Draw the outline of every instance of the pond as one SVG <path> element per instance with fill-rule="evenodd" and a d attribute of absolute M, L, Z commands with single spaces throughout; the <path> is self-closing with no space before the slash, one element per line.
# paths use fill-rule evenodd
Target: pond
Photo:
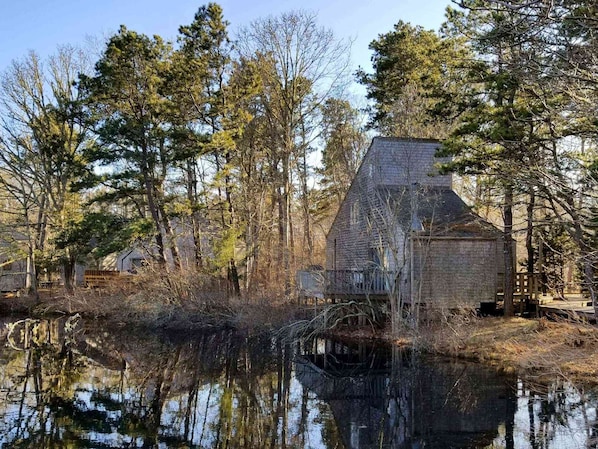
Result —
<path fill-rule="evenodd" d="M 550 385 L 538 386 L 515 376 L 504 376 L 478 364 L 423 356 L 380 345 L 349 344 L 323 339 L 297 342 L 268 335 L 242 336 L 232 331 L 206 332 L 194 335 L 137 334 L 126 329 L 108 331 L 74 317 L 51 320 L 14 320 L 1 323 L 0 422 L 0 448 L 376 448 L 569 448 L 596 447 L 598 442 L 597 391 L 578 389 L 556 378 Z"/>

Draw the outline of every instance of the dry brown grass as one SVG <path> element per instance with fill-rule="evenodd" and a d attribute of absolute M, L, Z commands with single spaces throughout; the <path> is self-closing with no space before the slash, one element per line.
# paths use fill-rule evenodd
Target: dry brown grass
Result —
<path fill-rule="evenodd" d="M 241 299 L 230 298 L 225 283 L 220 279 L 202 273 L 187 271 L 168 273 L 151 266 L 141 271 L 138 275 L 122 276 L 113 280 L 104 288 L 77 288 L 73 293 L 67 293 L 61 289 L 56 289 L 52 292 L 44 292 L 39 302 L 27 297 L 7 298 L 2 305 L 6 313 L 16 310 L 37 315 L 78 313 L 84 317 L 95 319 L 99 318 L 114 324 L 185 330 L 209 327 L 229 327 L 254 330 L 281 326 L 293 318 L 293 309 L 288 302 L 263 298 Z"/>
<path fill-rule="evenodd" d="M 549 321 L 545 319 L 501 318 L 472 318 L 468 322 L 450 327 L 438 325 L 428 331 L 424 349 L 437 353 L 472 359 L 492 364 L 507 372 L 517 371 L 538 377 L 558 375 L 569 380 L 597 384 L 598 380 L 598 328 L 581 322 Z"/>

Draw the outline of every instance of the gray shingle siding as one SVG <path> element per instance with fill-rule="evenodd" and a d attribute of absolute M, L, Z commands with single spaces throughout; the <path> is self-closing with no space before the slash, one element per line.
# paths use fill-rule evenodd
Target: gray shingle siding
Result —
<path fill-rule="evenodd" d="M 327 238 L 326 269 L 331 270 L 360 270 L 372 267 L 374 251 L 378 251 L 378 258 L 385 263 L 385 269 L 401 271 L 401 291 L 405 301 L 410 302 L 412 291 L 421 294 L 420 301 L 448 306 L 475 305 L 481 302 L 494 301 L 496 294 L 497 278 L 502 265 L 496 258 L 502 251 L 500 232 L 472 212 L 452 190 L 452 176 L 438 174 L 438 165 L 450 160 L 434 158 L 439 142 L 427 140 L 387 138 L 375 138 L 372 143 L 339 210 Z M 413 257 L 409 254 L 410 247 L 408 238 L 411 232 L 417 233 Z M 409 284 L 411 277 L 409 271 L 412 261 L 414 266 L 413 277 L 415 282 L 413 291 Z M 419 206 L 420 218 L 413 211 L 419 207 L 411 207 L 415 202 Z M 419 220 L 422 224 L 421 231 L 413 227 Z"/>
<path fill-rule="evenodd" d="M 416 277 L 421 283 L 419 300 L 425 303 L 440 302 L 448 307 L 474 306 L 482 302 L 491 302 L 495 300 L 497 283 L 496 258 L 498 240 L 457 238 L 433 238 L 422 245 L 415 245 L 415 262 Z"/>
<path fill-rule="evenodd" d="M 371 263 L 371 250 L 381 244 L 388 245 L 388 224 L 396 224 L 396 219 L 387 215 L 386 200 L 376 190 L 385 186 L 410 186 L 416 183 L 422 186 L 451 187 L 451 175 L 438 175 L 437 164 L 449 159 L 435 159 L 434 155 L 439 145 L 437 141 L 413 139 L 406 140 L 402 139 L 377 137 L 373 139 L 369 149 L 338 212 L 327 238 L 326 267 L 331 270 L 362 269 Z M 405 239 L 400 229 L 394 229 L 396 235 L 392 235 L 392 246 L 395 251 L 402 252 L 401 242 Z M 359 210 L 359 223 L 352 222 L 351 211 L 356 203 Z"/>

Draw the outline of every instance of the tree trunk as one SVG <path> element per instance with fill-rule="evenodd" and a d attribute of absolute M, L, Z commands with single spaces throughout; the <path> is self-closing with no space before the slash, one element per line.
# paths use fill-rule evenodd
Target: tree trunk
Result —
<path fill-rule="evenodd" d="M 246 261 L 246 271 L 245 288 L 247 292 L 253 293 L 255 289 L 255 281 L 256 277 L 260 251 L 259 250 L 259 231 L 260 227 L 256 219 L 251 217 L 251 214 L 247 214 L 247 224 L 246 245 L 248 249 L 248 253 Z"/>
<path fill-rule="evenodd" d="M 514 248 L 512 232 L 513 224 L 513 214 L 512 210 L 513 204 L 513 186 L 507 182 L 505 187 L 503 213 L 504 213 L 504 255 L 505 273 L 504 296 L 504 316 L 509 317 L 514 316 L 514 307 L 513 303 L 514 287 L 514 276 L 515 272 L 514 261 Z"/>
<path fill-rule="evenodd" d="M 169 246 L 172 256 L 173 262 L 175 269 L 180 270 L 182 266 L 180 254 L 176 242 L 176 235 L 168 219 L 163 205 L 161 200 L 159 208 L 160 214 L 162 221 L 162 227 L 165 231 L 165 233 L 168 237 L 169 242 Z"/>
<path fill-rule="evenodd" d="M 535 193 L 533 187 L 531 187 L 529 195 L 529 201 L 527 207 L 527 218 L 526 241 L 527 259 L 528 287 L 528 294 L 526 297 L 526 310 L 530 312 L 530 304 L 532 299 L 532 295 L 534 295 L 538 288 L 537 283 L 540 279 L 534 274 L 535 260 L 533 242 L 534 220 L 535 198 Z"/>
<path fill-rule="evenodd" d="M 196 267 L 201 270 L 204 264 L 203 260 L 203 256 L 201 238 L 201 229 L 197 212 L 194 211 L 192 214 L 192 226 L 194 249 L 194 255 Z"/>
<path fill-rule="evenodd" d="M 311 217 L 309 207 L 309 201 L 307 181 L 308 176 L 307 169 L 308 171 L 307 160 L 307 151 L 304 149 L 302 161 L 303 165 L 301 184 L 302 186 L 302 204 L 304 219 L 304 231 L 303 235 L 304 251 L 307 251 L 306 257 L 309 264 L 313 264 L 313 242 L 311 230 Z"/>
<path fill-rule="evenodd" d="M 70 252 L 67 248 L 66 257 L 63 261 L 62 265 L 64 285 L 66 292 L 71 293 L 74 291 L 74 283 L 73 281 L 74 279 L 75 261 Z"/>
<path fill-rule="evenodd" d="M 236 225 L 235 212 L 232 201 L 230 178 L 229 176 L 225 176 L 225 194 L 229 216 L 228 223 L 229 228 L 233 229 Z M 234 257 L 230 259 L 229 266 L 229 279 L 232 283 L 234 297 L 240 297 L 241 292 L 238 271 L 236 264 L 235 258 Z M 227 165 L 230 164 L 228 153 L 226 159 Z"/>
<path fill-rule="evenodd" d="M 196 209 L 199 199 L 197 193 L 197 177 L 193 160 L 188 160 L 187 165 L 185 170 L 186 174 L 187 190 L 187 197 L 191 210 L 190 215 L 192 227 L 192 233 L 195 264 L 198 269 L 203 269 L 203 259 L 201 239 L 201 231 L 199 215 Z"/>
<path fill-rule="evenodd" d="M 144 169 L 143 177 L 144 181 L 144 185 L 146 192 L 148 207 L 151 216 L 155 227 L 155 232 L 154 236 L 158 250 L 158 255 L 154 256 L 160 265 L 164 266 L 166 261 L 165 251 L 159 214 L 155 199 L 154 185 L 147 172 L 147 169 Z"/>
<path fill-rule="evenodd" d="M 234 211 L 231 195 L 230 177 L 225 174 L 224 195 L 221 187 L 218 185 L 218 196 L 220 203 L 220 218 L 223 231 L 233 229 L 235 224 Z M 233 257 L 229 259 L 227 269 L 227 279 L 232 287 L 233 296 L 237 297 L 240 296 L 240 286 L 238 272 L 235 259 Z M 215 153 L 216 168 L 219 173 L 230 164 L 230 157 L 225 150 L 225 166 L 222 167 L 219 154 Z M 225 216 L 228 212 L 228 218 Z"/>
<path fill-rule="evenodd" d="M 48 196 L 44 195 L 41 200 L 37 217 L 37 223 L 35 223 L 36 233 L 36 249 L 43 253 L 45 247 L 47 232 L 47 215 L 46 213 L 47 197 Z"/>
<path fill-rule="evenodd" d="M 589 256 L 585 255 L 583 263 L 584 271 L 584 279 L 594 310 L 595 317 L 598 317 L 598 307 L 594 276 L 594 271 L 592 262 Z"/>
<path fill-rule="evenodd" d="M 228 278 L 232 285 L 233 291 L 233 296 L 236 298 L 240 297 L 240 284 L 239 280 L 238 271 L 234 259 L 231 259 L 229 264 L 228 273 Z"/>
<path fill-rule="evenodd" d="M 527 220 L 526 239 L 527 261 L 527 271 L 531 276 L 534 272 L 534 267 L 535 263 L 534 256 L 533 240 L 534 220 L 535 197 L 535 193 L 532 187 L 529 194 L 529 201 L 527 207 Z"/>
<path fill-rule="evenodd" d="M 277 265 L 275 268 L 275 275 L 277 279 L 284 279 L 285 274 L 283 272 L 287 263 L 288 265 L 287 246 L 287 238 L 286 215 L 286 204 L 284 201 L 283 187 L 279 187 L 277 190 L 278 208 L 278 224 L 279 246 L 277 250 Z M 286 286 L 286 282 L 283 281 L 283 286 Z"/>
<path fill-rule="evenodd" d="M 282 185 L 279 209 L 281 213 L 280 218 L 282 253 L 282 265 L 284 284 L 284 293 L 287 297 L 290 293 L 290 258 L 289 235 L 289 229 L 290 219 L 289 212 L 290 208 L 289 201 L 290 191 L 289 186 L 290 182 L 289 167 L 289 155 L 284 155 L 283 162 Z"/>
<path fill-rule="evenodd" d="M 39 294 L 37 288 L 37 269 L 35 261 L 36 246 L 38 242 L 37 235 L 32 235 L 32 226 L 30 222 L 29 211 L 27 206 L 25 206 L 25 212 L 24 216 L 28 239 L 28 243 L 27 248 L 28 252 L 26 261 L 25 288 L 28 294 L 34 297 L 39 302 Z M 36 225 L 35 229 L 38 229 L 39 224 Z"/>
<path fill-rule="evenodd" d="M 39 295 L 37 287 L 37 276 L 35 262 L 35 253 L 33 248 L 30 244 L 29 249 L 29 253 L 26 262 L 26 282 L 25 287 L 28 294 L 32 296 L 38 301 L 39 299 Z"/>

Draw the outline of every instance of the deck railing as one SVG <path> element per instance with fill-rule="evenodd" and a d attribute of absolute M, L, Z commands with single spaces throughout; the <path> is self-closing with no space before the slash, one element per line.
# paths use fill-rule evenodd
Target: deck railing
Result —
<path fill-rule="evenodd" d="M 514 297 L 520 298 L 537 299 L 540 292 L 539 274 L 535 273 L 519 272 L 515 273 L 513 289 L 513 293 Z M 500 274 L 498 278 L 497 289 L 497 294 L 499 299 L 504 296 L 504 274 Z"/>
<path fill-rule="evenodd" d="M 330 295 L 379 295 L 388 294 L 391 290 L 392 285 L 395 281 L 396 273 L 378 269 L 370 270 L 327 270 L 325 273 L 325 294 Z M 539 286 L 537 274 L 533 273 L 520 273 L 515 274 L 514 295 L 518 297 L 525 297 L 533 299 L 537 299 L 539 292 Z M 499 282 L 498 291 L 498 298 L 505 294 L 502 288 L 502 282 Z"/>
<path fill-rule="evenodd" d="M 394 273 L 387 271 L 375 269 L 371 270 L 330 270 L 326 271 L 326 293 L 336 295 L 378 295 L 390 293 L 392 283 L 394 280 Z"/>
<path fill-rule="evenodd" d="M 517 272 L 515 279 L 515 286 L 514 290 L 515 294 L 519 294 L 523 296 L 527 297 L 531 299 L 537 299 L 539 292 L 538 273 L 521 272 Z"/>

